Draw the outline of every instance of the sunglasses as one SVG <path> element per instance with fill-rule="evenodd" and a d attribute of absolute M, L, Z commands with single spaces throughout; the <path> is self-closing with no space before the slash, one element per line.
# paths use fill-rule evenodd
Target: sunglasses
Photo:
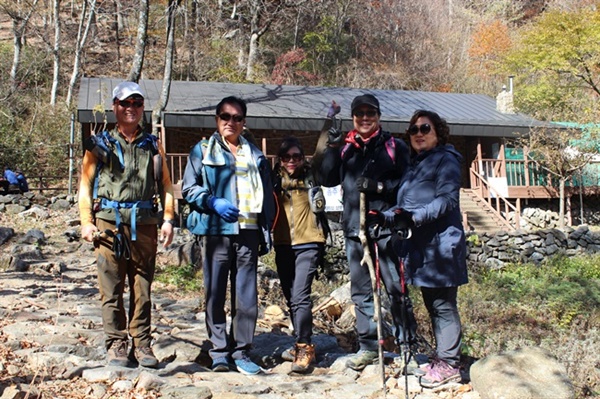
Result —
<path fill-rule="evenodd" d="M 427 134 L 431 131 L 431 127 L 430 125 L 425 123 L 419 126 L 415 125 L 411 125 L 407 130 L 407 133 L 411 136 L 413 136 L 419 133 L 419 132 L 423 134 L 423 135 Z"/>
<path fill-rule="evenodd" d="M 291 154 L 284 154 L 280 156 L 281 161 L 286 163 L 289 162 L 291 161 L 289 160 L 295 160 L 293 161 L 297 162 L 301 161 L 304 157 L 301 153 L 295 153 Z"/>
<path fill-rule="evenodd" d="M 124 108 L 128 108 L 132 107 L 136 108 L 140 108 L 144 106 L 144 100 L 142 100 L 136 99 L 138 100 L 130 99 L 126 99 L 124 100 L 117 100 L 117 104 L 122 107 Z"/>
<path fill-rule="evenodd" d="M 370 118 L 374 117 L 377 115 L 377 111 L 375 110 L 368 110 L 366 111 L 356 111 L 352 114 L 355 116 L 359 118 L 361 118 L 365 116 L 365 115 Z"/>
<path fill-rule="evenodd" d="M 232 115 L 228 113 L 222 113 L 217 116 L 220 118 L 220 119 L 226 122 L 230 121 L 232 118 L 235 123 L 239 123 L 243 121 L 244 120 L 244 116 L 240 115 Z"/>

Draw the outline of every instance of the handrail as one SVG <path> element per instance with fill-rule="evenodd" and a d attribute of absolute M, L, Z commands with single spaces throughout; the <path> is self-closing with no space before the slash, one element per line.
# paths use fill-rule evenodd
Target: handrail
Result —
<path fill-rule="evenodd" d="M 500 207 L 501 201 L 504 206 L 506 214 L 510 210 L 514 211 L 515 217 L 515 225 L 520 227 L 520 210 L 499 193 L 485 178 L 485 177 L 475 170 L 475 168 L 471 167 L 470 171 L 472 179 L 471 181 L 476 183 L 478 181 L 482 183 L 481 185 L 477 184 L 471 186 L 473 191 L 488 207 L 499 219 L 506 227 L 514 231 L 517 227 L 513 226 L 502 214 L 500 211 Z M 496 204 L 496 208 L 492 204 L 492 194 L 494 194 Z M 484 194 L 484 189 L 488 193 L 487 198 Z"/>

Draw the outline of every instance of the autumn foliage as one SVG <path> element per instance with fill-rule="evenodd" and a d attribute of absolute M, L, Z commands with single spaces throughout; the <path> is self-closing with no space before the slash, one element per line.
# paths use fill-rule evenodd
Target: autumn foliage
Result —
<path fill-rule="evenodd" d="M 499 64 L 503 57 L 511 48 L 511 41 L 508 27 L 503 21 L 495 20 L 489 23 L 485 22 L 480 23 L 472 35 L 472 43 L 469 49 L 469 55 L 471 58 L 471 67 L 472 73 L 486 76 L 495 73 Z"/>

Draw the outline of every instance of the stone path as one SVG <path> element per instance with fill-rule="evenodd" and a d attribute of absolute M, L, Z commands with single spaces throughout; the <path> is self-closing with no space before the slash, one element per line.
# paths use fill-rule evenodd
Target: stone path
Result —
<path fill-rule="evenodd" d="M 33 262 L 27 272 L 0 271 L 0 399 L 47 397 L 62 398 L 255 398 L 276 399 L 299 398 L 405 398 L 404 377 L 393 377 L 399 371 L 387 365 L 387 395 L 383 394 L 379 365 L 368 366 L 361 374 L 344 367 L 348 355 L 338 345 L 334 336 L 322 334 L 313 337 L 317 348 L 317 364 L 312 374 L 302 376 L 290 374 L 290 363 L 282 362 L 279 354 L 294 342 L 290 335 L 258 327 L 254 347 L 249 355 L 264 368 L 264 372 L 256 376 L 246 376 L 235 372 L 213 373 L 208 368 L 210 361 L 206 353 L 208 346 L 203 313 L 199 311 L 199 298 L 173 298 L 168 292 L 155 290 L 153 320 L 154 351 L 160 361 L 159 369 L 153 370 L 139 367 L 125 368 L 105 366 L 105 354 L 94 257 L 89 244 L 73 242 L 63 248 L 45 247 L 44 252 L 50 252 L 39 268 Z M 414 376 L 409 378 L 409 397 L 416 399 L 460 398 L 478 399 L 479 395 L 471 391 L 469 385 L 450 384 L 437 391 L 422 389 Z"/>

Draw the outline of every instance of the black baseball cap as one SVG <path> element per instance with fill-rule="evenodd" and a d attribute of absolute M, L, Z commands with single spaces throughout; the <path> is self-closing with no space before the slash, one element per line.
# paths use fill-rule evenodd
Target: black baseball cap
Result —
<path fill-rule="evenodd" d="M 371 94 L 364 94 L 354 98 L 351 105 L 351 110 L 352 114 L 354 114 L 355 109 L 363 105 L 366 105 L 376 109 L 379 114 L 381 114 L 380 109 L 379 102 L 375 96 Z"/>

